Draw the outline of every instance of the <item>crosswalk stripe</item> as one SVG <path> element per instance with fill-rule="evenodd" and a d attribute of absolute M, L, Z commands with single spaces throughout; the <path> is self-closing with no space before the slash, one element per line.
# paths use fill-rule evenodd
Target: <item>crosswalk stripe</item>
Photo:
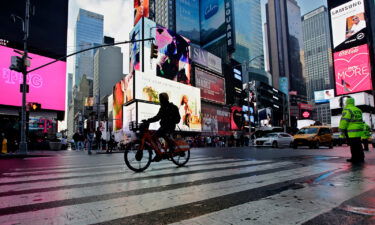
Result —
<path fill-rule="evenodd" d="M 360 186 L 362 187 L 358 189 L 358 181 L 353 180 L 353 172 L 347 171 L 347 172 L 335 177 L 331 179 L 329 184 L 323 182 L 305 187 L 301 189 L 291 189 L 273 196 L 239 205 L 190 219 L 177 222 L 170 225 L 187 225 L 210 224 L 218 224 L 222 221 L 238 225 L 257 224 L 278 224 L 282 225 L 301 224 L 340 205 L 341 203 L 358 195 L 374 188 L 372 180 L 362 180 Z M 340 184 L 340 192 L 338 193 L 336 185 L 330 184 Z M 370 171 L 374 171 L 375 167 L 371 166 Z"/>
<path fill-rule="evenodd" d="M 325 167 L 317 166 L 310 166 L 258 176 L 254 176 L 215 183 L 212 183 L 179 188 L 171 190 L 118 198 L 114 199 L 74 205 L 46 209 L 33 212 L 21 213 L 4 216 L 0 216 L 0 224 L 7 222 L 23 224 L 30 224 L 53 223 L 83 224 L 104 222 L 130 216 L 152 211 L 170 208 L 181 205 L 209 199 L 221 196 L 235 193 L 260 187 L 271 184 L 283 182 L 293 179 L 301 178 L 319 173 L 326 172 L 335 168 L 329 165 Z M 54 215 L 47 219 L 46 215 Z"/>
<path fill-rule="evenodd" d="M 67 177 L 71 174 L 77 173 L 84 174 L 86 171 L 88 175 L 95 172 L 99 175 L 98 171 L 104 171 L 117 170 L 120 168 L 124 168 L 125 164 L 124 162 L 120 164 L 115 164 L 99 167 L 93 167 L 86 169 L 72 169 L 56 170 L 44 172 L 40 172 L 12 173 L 7 173 L 3 174 L 2 179 L 2 183 L 9 182 L 13 182 L 20 181 L 24 180 L 31 181 L 30 177 L 33 177 L 35 180 L 40 179 L 44 179 L 62 177 Z M 208 163 L 212 161 L 217 161 L 219 160 L 223 162 L 236 161 L 240 161 L 240 159 L 220 159 L 216 158 L 212 159 L 210 158 L 205 159 L 189 160 L 189 164 L 193 164 L 197 162 L 206 162 Z M 162 163 L 158 162 L 158 166 L 160 165 L 164 166 L 163 168 L 171 167 L 174 165 L 169 161 L 163 161 Z M 56 174 L 65 174 L 65 176 L 56 176 Z M 152 169 L 153 163 L 152 165 L 150 169 Z"/>
<path fill-rule="evenodd" d="M 63 186 L 76 185 L 89 185 L 93 183 L 93 181 L 97 183 L 105 182 L 109 183 L 112 182 L 116 183 L 125 182 L 130 179 L 126 179 L 124 174 L 120 173 L 116 175 L 102 176 L 95 177 L 79 176 L 73 179 L 72 177 L 60 180 L 52 180 L 48 181 L 38 180 L 36 182 L 28 183 L 13 184 L 1 185 L 1 189 L 0 196 L 4 193 L 9 192 L 22 191 L 32 189 L 37 189 L 41 187 L 45 188 L 51 188 Z M 128 173 L 127 175 L 131 174 L 133 179 L 137 179 L 141 178 L 146 179 L 155 176 L 159 177 L 168 176 L 175 176 L 179 174 L 187 174 L 200 172 L 202 170 L 214 170 L 221 169 L 225 170 L 229 167 L 234 167 L 249 166 L 261 163 L 270 163 L 270 161 L 244 161 L 240 162 L 236 162 L 225 164 L 218 162 L 217 164 L 196 166 L 192 163 L 187 166 L 189 167 L 179 168 L 169 166 L 164 169 L 162 174 L 160 171 L 153 171 L 151 170 L 144 173 Z"/>
<path fill-rule="evenodd" d="M 121 157 L 115 158 L 116 161 L 111 163 L 104 163 L 95 164 L 93 167 L 93 163 L 77 166 L 75 166 L 81 162 L 78 159 L 76 163 L 64 164 L 64 166 L 54 166 L 54 165 L 42 167 L 22 168 L 17 168 L 12 171 L 13 172 L 32 172 L 41 171 L 58 170 L 62 170 L 66 169 L 68 170 L 72 169 L 87 168 L 94 168 L 104 166 L 108 166 L 114 165 L 114 163 L 124 164 L 123 154 L 120 154 Z M 197 156 L 193 156 L 192 155 L 191 160 L 200 159 L 209 159 L 207 158 L 215 159 L 222 158 L 220 157 L 215 157 Z M 103 158 L 92 158 L 98 156 L 90 156 L 84 155 L 83 160 L 87 161 L 87 158 L 90 157 L 94 160 L 100 160 Z M 162 164 L 164 161 L 159 162 Z"/>
<path fill-rule="evenodd" d="M 46 192 L 44 192 L 39 196 L 35 198 L 35 193 L 11 196 L 0 197 L 0 215 L 2 208 L 29 205 L 39 203 L 37 204 L 49 202 L 58 201 L 70 198 L 72 199 L 77 198 L 82 198 L 92 196 L 99 198 L 99 196 L 109 195 L 113 195 L 117 193 L 125 193 L 134 190 L 145 189 L 149 189 L 153 187 L 167 186 L 167 185 L 183 183 L 187 186 L 195 182 L 208 180 L 208 182 L 213 181 L 214 178 L 229 176 L 228 180 L 235 175 L 245 174 L 251 172 L 255 172 L 270 169 L 286 169 L 282 167 L 290 166 L 287 168 L 296 168 L 294 167 L 289 167 L 296 164 L 289 162 L 280 162 L 278 163 L 261 165 L 256 167 L 246 167 L 235 170 L 211 171 L 194 174 L 188 176 L 189 181 L 186 183 L 187 175 L 178 175 L 171 177 L 160 178 L 148 180 L 131 181 L 131 182 L 116 184 L 103 185 L 85 188 L 84 191 L 79 189 L 61 190 Z M 82 202 L 82 200 L 77 200 L 78 202 Z"/>

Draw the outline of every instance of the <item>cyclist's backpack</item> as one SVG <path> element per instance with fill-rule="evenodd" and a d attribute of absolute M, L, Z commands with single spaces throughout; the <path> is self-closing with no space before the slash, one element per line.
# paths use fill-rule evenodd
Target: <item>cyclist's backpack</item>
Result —
<path fill-rule="evenodd" d="M 175 124 L 174 125 L 179 123 L 181 119 L 181 118 L 178 107 L 172 103 L 171 102 L 171 106 L 170 108 L 171 112 L 170 115 L 171 123 Z"/>

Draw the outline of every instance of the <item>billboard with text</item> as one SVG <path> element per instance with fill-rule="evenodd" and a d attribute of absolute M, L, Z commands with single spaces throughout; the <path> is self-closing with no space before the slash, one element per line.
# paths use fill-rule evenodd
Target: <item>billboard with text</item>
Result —
<path fill-rule="evenodd" d="M 27 102 L 32 102 L 41 103 L 41 109 L 61 111 L 65 111 L 65 101 L 66 69 L 66 62 L 59 61 L 29 74 L 28 73 L 27 81 L 29 88 L 29 92 L 27 95 Z M 22 94 L 20 91 L 20 86 L 23 82 L 23 75 L 15 71 L 9 69 L 11 56 L 19 55 L 13 51 L 14 49 L 2 46 L 0 46 L 0 89 L 2 94 L 0 94 L 0 105 L 17 106 L 22 106 Z M 28 68 L 29 70 L 53 61 L 54 59 L 34 54 L 28 54 L 33 59 L 30 59 L 31 67 Z"/>
<path fill-rule="evenodd" d="M 368 90 L 372 90 L 371 67 L 369 53 L 368 45 L 366 44 L 360 46 L 354 47 L 334 53 L 334 70 L 335 78 L 336 94 L 338 95 L 354 93 Z"/>
<path fill-rule="evenodd" d="M 175 82 L 170 80 L 155 76 L 147 76 L 141 73 L 136 72 L 135 87 L 135 98 L 137 99 L 155 103 L 159 103 L 159 94 L 163 92 L 167 93 L 169 97 L 169 101 L 175 104 L 179 108 L 181 117 L 181 122 L 178 124 L 182 131 L 201 131 L 201 102 L 200 89 L 195 87 L 190 86 Z"/>
<path fill-rule="evenodd" d="M 225 104 L 225 83 L 224 78 L 216 76 L 214 74 L 196 67 L 195 70 L 195 75 L 196 87 L 200 88 L 201 90 L 201 98 L 207 100 L 222 104 Z"/>

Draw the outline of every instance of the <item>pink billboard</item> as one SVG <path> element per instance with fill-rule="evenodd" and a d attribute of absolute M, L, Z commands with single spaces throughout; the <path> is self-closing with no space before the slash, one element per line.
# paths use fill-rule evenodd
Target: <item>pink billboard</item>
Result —
<path fill-rule="evenodd" d="M 372 90 L 371 68 L 370 64 L 369 55 L 368 45 L 366 44 L 344 50 L 334 53 L 334 65 L 335 75 L 336 91 L 336 95 L 340 95 L 354 93 L 368 90 Z"/>
<path fill-rule="evenodd" d="M 64 111 L 65 107 L 66 74 L 66 62 L 60 61 L 28 74 L 27 81 L 29 88 L 29 92 L 27 95 L 27 102 L 33 102 L 40 103 L 42 109 Z M 22 102 L 22 94 L 20 91 L 20 85 L 23 81 L 22 74 L 9 69 L 11 56 L 20 56 L 11 48 L 0 46 L 0 88 L 1 92 L 0 97 L 0 105 L 21 106 Z M 34 54 L 29 54 L 31 65 L 28 69 L 30 70 L 37 67 L 50 62 L 54 60 L 53 59 Z"/>

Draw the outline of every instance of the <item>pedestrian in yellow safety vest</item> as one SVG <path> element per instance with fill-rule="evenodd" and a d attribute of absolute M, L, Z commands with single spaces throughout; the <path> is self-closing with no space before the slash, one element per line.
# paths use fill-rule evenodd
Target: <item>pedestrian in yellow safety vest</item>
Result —
<path fill-rule="evenodd" d="M 345 106 L 342 112 L 342 115 L 339 126 L 339 129 L 342 135 L 346 137 L 350 146 L 351 154 L 351 158 L 346 160 L 349 162 L 356 163 L 364 163 L 364 154 L 361 141 L 361 138 L 363 134 L 363 124 L 362 111 L 355 106 L 355 100 L 352 98 L 347 98 Z"/>
<path fill-rule="evenodd" d="M 6 154 L 7 152 L 7 139 L 5 137 L 4 133 L 1 134 L 2 140 L 2 144 L 1 153 Z"/>
<path fill-rule="evenodd" d="M 372 134 L 370 126 L 364 122 L 363 133 L 362 138 L 361 136 L 362 140 L 363 148 L 365 151 L 369 151 L 369 146 L 368 148 L 369 143 L 368 141 Z"/>

